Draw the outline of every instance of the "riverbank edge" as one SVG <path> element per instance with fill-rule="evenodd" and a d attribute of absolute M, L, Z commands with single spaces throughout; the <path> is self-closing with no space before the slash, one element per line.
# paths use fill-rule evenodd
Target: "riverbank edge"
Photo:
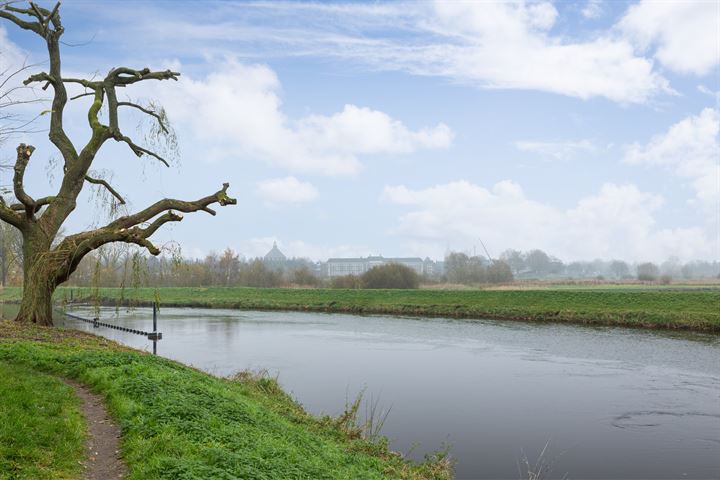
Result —
<path fill-rule="evenodd" d="M 445 318 L 467 320 L 494 320 L 567 324 L 660 330 L 691 331 L 703 333 L 720 334 L 720 323 L 700 320 L 701 323 L 690 323 L 686 320 L 672 318 L 665 320 L 652 320 L 646 317 L 658 315 L 632 311 L 620 313 L 610 312 L 601 313 L 593 312 L 553 311 L 528 313 L 506 313 L 489 310 L 465 311 L 457 308 L 452 311 L 435 311 L 430 308 L 414 305 L 386 306 L 334 305 L 274 305 L 257 302 L 213 303 L 200 301 L 173 302 L 161 301 L 161 307 L 174 308 L 196 308 L 291 312 L 307 312 L 364 315 L 390 315 L 433 318 Z M 122 306 L 127 307 L 152 307 L 154 302 L 150 301 L 104 297 L 97 298 L 85 297 L 76 301 L 88 303 L 98 301 L 100 305 L 108 307 Z"/>
<path fill-rule="evenodd" d="M 466 291 L 447 291 L 452 299 L 442 298 L 411 298 L 424 295 L 422 290 L 399 291 L 393 290 L 366 291 L 269 289 L 266 295 L 262 289 L 192 288 L 127 289 L 75 287 L 61 287 L 56 291 L 55 300 L 58 306 L 80 303 L 95 304 L 113 307 L 149 307 L 159 298 L 161 307 L 196 308 L 272 311 L 288 311 L 367 315 L 396 315 L 400 316 L 473 320 L 495 320 L 552 323 L 678 331 L 690 331 L 714 334 L 720 333 L 720 293 L 635 292 L 535 291 L 492 292 L 476 291 L 470 299 Z M 21 288 L 9 287 L 0 296 L 7 303 L 16 303 L 21 298 Z M 508 298 L 486 301 L 475 294 L 495 296 L 508 294 Z M 427 291 L 428 296 L 432 297 L 439 292 Z"/>
<path fill-rule="evenodd" d="M 310 415 L 301 405 L 282 389 L 276 379 L 263 374 L 243 371 L 230 378 L 218 377 L 179 362 L 155 356 L 89 333 L 58 327 L 45 327 L 0 319 L 0 362 L 62 379 L 67 378 L 79 382 L 104 398 L 115 420 L 123 427 L 121 447 L 123 457 L 131 471 L 128 479 L 148 479 L 164 477 L 167 472 L 166 467 L 187 456 L 192 457 L 189 466 L 196 467 L 207 449 L 206 440 L 190 445 L 187 438 L 171 436 L 179 429 L 172 424 L 165 433 L 160 422 L 169 418 L 206 418 L 191 409 L 198 407 L 219 416 L 207 401 L 219 394 L 240 403 L 250 402 L 250 411 L 240 414 L 242 409 L 233 412 L 225 426 L 249 415 L 251 428 L 256 421 L 250 412 L 260 410 L 258 419 L 277 418 L 279 424 L 270 431 L 259 431 L 262 436 L 287 436 L 287 445 L 306 445 L 325 453 L 329 448 L 335 452 L 334 463 L 322 467 L 322 458 L 314 459 L 309 463 L 310 468 L 329 471 L 339 467 L 346 475 L 348 464 L 355 462 L 355 472 L 365 478 L 392 478 L 412 480 L 450 480 L 452 473 L 452 462 L 444 451 L 428 456 L 424 462 L 412 462 L 390 450 L 385 437 L 377 437 L 372 441 L 365 440 L 352 412 L 336 417 Z M 201 397 L 194 405 L 173 401 L 173 395 L 177 395 L 178 376 L 190 379 L 192 384 L 181 386 L 180 391 Z M 148 394 L 154 394 L 172 415 L 140 408 L 139 402 L 159 406 Z M 214 426 L 193 423 L 190 431 L 211 432 L 221 427 L 217 419 L 213 419 Z M 223 445 L 215 444 L 208 460 L 217 462 Z M 286 468 L 296 473 L 303 466 L 291 461 Z M 305 442 L 295 442 L 290 430 L 294 430 Z M 237 454 L 238 442 L 230 442 L 232 453 Z M 155 434 L 149 437 L 140 435 L 146 430 Z M 279 444 L 276 453 L 288 447 Z M 233 472 L 213 471 L 217 474 L 229 474 Z M 179 457 L 168 459 L 168 452 Z M 156 446 L 157 440 L 168 445 Z"/>

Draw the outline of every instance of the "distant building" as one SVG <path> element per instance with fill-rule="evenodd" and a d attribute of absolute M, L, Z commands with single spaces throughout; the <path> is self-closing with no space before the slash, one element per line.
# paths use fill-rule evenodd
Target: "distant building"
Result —
<path fill-rule="evenodd" d="M 306 267 L 316 275 L 330 277 L 338 277 L 348 275 L 361 275 L 374 267 L 387 264 L 402 264 L 412 269 L 420 275 L 433 276 L 439 276 L 444 274 L 444 262 L 436 262 L 429 258 L 409 257 L 386 258 L 382 256 L 375 256 L 348 258 L 331 258 L 326 262 L 320 262 L 312 263 L 306 259 L 298 258 L 289 259 L 277 246 L 275 241 L 272 247 L 262 259 L 263 263 L 269 268 L 275 271 L 291 271 L 299 268 Z"/>
<path fill-rule="evenodd" d="M 388 264 L 402 264 L 414 270 L 419 274 L 434 274 L 435 266 L 435 262 L 428 259 L 424 260 L 418 257 L 394 258 L 385 258 L 381 256 L 371 256 L 364 258 L 330 258 L 326 264 L 326 273 L 328 277 L 335 277 L 347 275 L 361 275 L 376 266 Z"/>
<path fill-rule="evenodd" d="M 267 264 L 279 266 L 277 265 L 283 265 L 287 261 L 287 257 L 281 252 L 277 246 L 276 242 L 274 242 L 272 247 L 270 251 L 264 256 L 263 261 Z"/>

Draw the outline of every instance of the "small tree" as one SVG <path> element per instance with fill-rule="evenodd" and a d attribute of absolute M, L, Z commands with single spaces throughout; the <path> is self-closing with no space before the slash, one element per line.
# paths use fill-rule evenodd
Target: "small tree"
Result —
<path fill-rule="evenodd" d="M 156 152 L 137 144 L 122 131 L 119 120 L 119 110 L 129 108 L 146 114 L 155 124 L 152 131 L 160 138 L 173 139 L 164 110 L 152 104 L 146 105 L 118 99 L 118 91 L 144 81 L 178 80 L 180 74 L 171 70 L 157 71 L 124 67 L 113 68 L 103 79 L 66 78 L 61 71 L 60 39 L 64 31 L 59 12 L 60 2 L 50 11 L 31 2 L 28 8 L 19 8 L 7 2 L 0 4 L 0 16 L 21 28 L 38 35 L 45 42 L 49 58 L 49 71 L 32 75 L 22 83 L 28 85 L 39 83 L 46 89 L 52 86 L 53 94 L 49 112 L 49 139 L 58 151 L 64 165 L 61 185 L 56 194 L 34 199 L 25 189 L 24 174 L 36 147 L 21 143 L 17 148 L 13 179 L 14 202 L 9 203 L 0 195 L 0 219 L 18 229 L 23 236 L 24 282 L 23 298 L 16 320 L 52 325 L 51 301 L 54 290 L 67 279 L 87 254 L 108 243 L 121 242 L 139 245 L 155 256 L 161 252 L 149 239 L 164 223 L 182 221 L 180 213 L 202 211 L 215 215 L 210 205 L 233 205 L 237 201 L 227 195 L 229 184 L 225 183 L 219 191 L 194 201 L 163 199 L 136 213 L 118 217 L 103 227 L 67 236 L 55 246 L 58 233 L 69 215 L 74 211 L 78 197 L 87 183 L 102 187 L 114 197 L 117 204 L 126 204 L 125 200 L 105 179 L 92 175 L 90 169 L 101 148 L 109 139 L 126 144 L 135 156 L 154 158 L 169 167 L 168 161 Z M 71 100 L 88 96 L 93 99 L 86 115 L 91 135 L 89 141 L 78 149 L 66 133 L 63 122 L 66 104 Z M 69 98 L 66 86 L 83 87 L 83 92 Z M 107 124 L 101 123 L 100 112 L 105 109 Z"/>
<path fill-rule="evenodd" d="M 646 262 L 648 263 L 643 263 L 637 266 L 637 276 L 638 280 L 643 281 L 652 281 L 656 280 L 659 274 L 659 269 L 654 263 Z"/>

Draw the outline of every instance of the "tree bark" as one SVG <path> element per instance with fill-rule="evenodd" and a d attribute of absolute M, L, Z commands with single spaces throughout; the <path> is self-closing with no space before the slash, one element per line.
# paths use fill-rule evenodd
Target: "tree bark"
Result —
<path fill-rule="evenodd" d="M 45 326 L 53 326 L 52 311 L 52 297 L 55 287 L 45 282 L 26 282 L 24 285 L 23 296 L 19 312 L 15 320 L 19 322 L 33 323 Z"/>
<path fill-rule="evenodd" d="M 23 239 L 24 269 L 23 295 L 19 312 L 15 321 L 33 323 L 46 326 L 53 326 L 52 311 L 52 296 L 56 287 L 54 272 L 52 266 L 52 255 L 50 251 L 50 245 L 48 241 L 32 232 L 26 232 Z"/>

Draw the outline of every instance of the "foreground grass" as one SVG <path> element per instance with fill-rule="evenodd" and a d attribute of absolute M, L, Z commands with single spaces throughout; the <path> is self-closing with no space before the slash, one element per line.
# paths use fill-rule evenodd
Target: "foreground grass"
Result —
<path fill-rule="evenodd" d="M 80 463 L 84 458 L 85 425 L 80 410 L 79 402 L 72 388 L 56 378 L 24 367 L 0 362 L 0 480 L 18 479 L 65 479 L 78 478 L 82 468 Z"/>
<path fill-rule="evenodd" d="M 399 456 L 388 451 L 384 442 L 371 443 L 359 438 L 356 431 L 339 429 L 337 420 L 331 418 L 317 419 L 307 414 L 271 380 L 244 377 L 240 380 L 220 379 L 168 360 L 125 348 L 102 338 L 69 330 L 17 325 L 13 322 L 0 321 L 0 361 L 14 366 L 10 370 L 22 373 L 37 371 L 74 378 L 105 397 L 110 411 L 122 429 L 122 455 L 130 470 L 130 479 L 313 479 L 450 478 L 448 462 L 441 460 L 418 465 L 408 464 Z M 29 437 L 32 427 L 18 427 Z M 28 391 L 37 396 L 36 387 L 31 385 Z M 40 475 L 33 478 L 54 478 Z M 48 376 L 38 376 L 48 382 Z"/>
<path fill-rule="evenodd" d="M 364 290 L 211 287 L 207 288 L 161 288 L 157 290 L 163 306 L 173 306 L 275 310 L 295 310 L 365 314 L 388 314 L 449 317 L 454 318 L 485 318 L 564 322 L 658 328 L 687 329 L 720 333 L 720 291 L 661 291 L 524 290 Z M 99 292 L 100 299 L 104 304 L 129 303 L 148 306 L 155 299 L 156 288 L 125 289 L 101 288 Z M 57 290 L 56 299 L 61 302 L 71 297 L 76 301 L 94 301 L 93 290 L 88 288 L 66 288 Z M 0 292 L 0 300 L 15 301 L 20 299 L 20 289 L 7 288 Z"/>

